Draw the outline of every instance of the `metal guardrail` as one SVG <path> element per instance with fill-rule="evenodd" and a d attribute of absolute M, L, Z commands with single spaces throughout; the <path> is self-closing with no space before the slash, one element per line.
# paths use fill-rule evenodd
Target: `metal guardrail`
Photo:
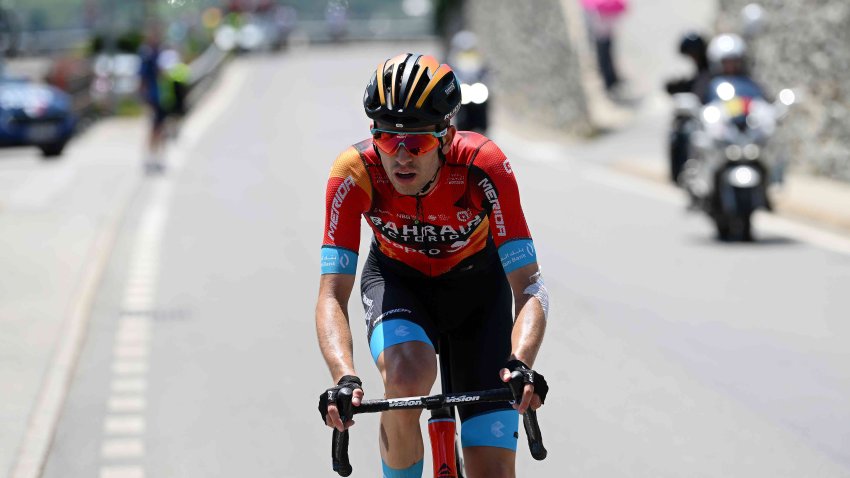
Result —
<path fill-rule="evenodd" d="M 191 109 L 209 88 L 228 58 L 229 54 L 219 48 L 213 43 L 199 56 L 189 64 L 190 71 L 189 90 L 186 100 L 188 108 Z"/>

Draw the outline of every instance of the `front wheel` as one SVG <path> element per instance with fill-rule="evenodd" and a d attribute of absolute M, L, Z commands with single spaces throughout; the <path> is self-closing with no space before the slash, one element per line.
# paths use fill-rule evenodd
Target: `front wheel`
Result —
<path fill-rule="evenodd" d="M 738 215 L 723 216 L 723 215 L 715 217 L 715 223 L 717 231 L 717 236 L 720 241 L 743 241 L 748 242 L 753 240 L 751 224 L 751 213 L 736 214 Z"/>

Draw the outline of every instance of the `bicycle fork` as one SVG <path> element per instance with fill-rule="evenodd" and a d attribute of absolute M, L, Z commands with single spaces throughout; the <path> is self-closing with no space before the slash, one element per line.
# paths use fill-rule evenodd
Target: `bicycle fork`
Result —
<path fill-rule="evenodd" d="M 434 478 L 463 478 L 459 472 L 456 445 L 456 424 L 453 409 L 449 408 L 433 409 L 428 422 L 428 431 L 431 444 L 434 472 Z"/>

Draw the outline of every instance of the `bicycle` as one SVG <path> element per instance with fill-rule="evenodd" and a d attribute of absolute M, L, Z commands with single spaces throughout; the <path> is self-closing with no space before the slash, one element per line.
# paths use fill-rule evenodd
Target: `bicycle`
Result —
<path fill-rule="evenodd" d="M 464 478 L 462 458 L 458 444 L 454 406 L 486 402 L 520 402 L 524 387 L 521 372 L 512 372 L 511 379 L 506 388 L 458 393 L 452 393 L 448 384 L 451 383 L 447 348 L 440 347 L 441 386 L 444 393 L 421 397 L 363 400 L 359 407 L 352 407 L 350 400 L 343 400 L 347 405 L 339 409 L 343 423 L 356 414 L 373 413 L 393 410 L 416 409 L 426 409 L 432 411 L 428 423 L 428 430 L 431 443 L 434 478 Z M 332 439 L 332 469 L 343 477 L 350 476 L 353 470 L 348 455 L 349 434 L 348 430 L 340 432 L 334 428 Z M 523 416 L 523 422 L 530 452 L 533 458 L 539 461 L 545 459 L 548 453 L 543 444 L 536 412 L 529 407 Z M 353 389 L 344 388 L 339 391 L 339 395 L 352 395 Z"/>

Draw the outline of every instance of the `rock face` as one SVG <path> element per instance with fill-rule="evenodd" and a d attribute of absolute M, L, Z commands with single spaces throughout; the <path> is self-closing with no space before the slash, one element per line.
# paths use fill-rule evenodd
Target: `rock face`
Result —
<path fill-rule="evenodd" d="M 794 164 L 811 172 L 850 181 L 850 3 L 846 0 L 760 0 L 766 14 L 765 29 L 750 43 L 750 55 L 754 62 L 754 75 L 770 92 L 774 93 L 787 86 L 801 93 L 801 103 L 795 106 L 777 133 L 777 139 L 786 145 L 790 157 Z M 750 2 L 746 0 L 719 0 L 718 30 L 738 32 L 740 28 L 739 15 L 742 8 Z"/>
<path fill-rule="evenodd" d="M 583 134 L 589 130 L 587 107 L 582 87 L 578 56 L 570 44 L 565 13 L 560 0 L 517 1 L 513 0 L 466 0 L 464 10 L 468 28 L 478 35 L 480 47 L 490 63 L 494 91 L 493 102 L 517 117 L 570 133 Z"/>

